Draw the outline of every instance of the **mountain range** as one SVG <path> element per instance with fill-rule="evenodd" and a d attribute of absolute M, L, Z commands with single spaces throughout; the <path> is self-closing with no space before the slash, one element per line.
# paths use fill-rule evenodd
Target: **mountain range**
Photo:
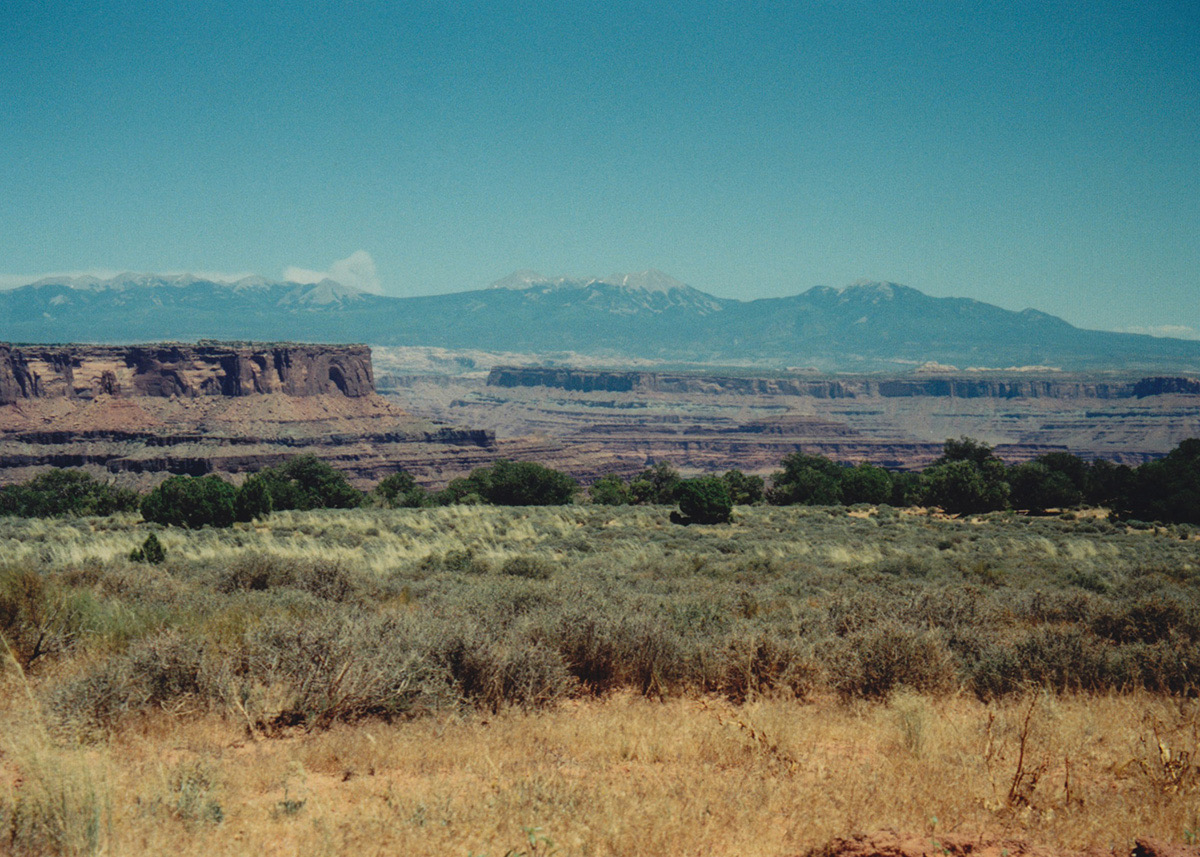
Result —
<path fill-rule="evenodd" d="M 895 283 L 861 282 L 840 289 L 818 286 L 796 296 L 742 301 L 712 296 L 656 271 L 591 278 L 551 278 L 521 270 L 485 289 L 424 297 L 390 297 L 360 291 L 330 280 L 308 285 L 253 277 L 226 284 L 189 275 L 126 274 L 103 280 L 91 277 L 51 278 L 0 293 L 0 341 L 122 343 L 200 339 L 335 342 L 463 348 L 519 352 L 575 352 L 611 360 L 630 357 L 675 361 L 815 368 L 826 371 L 891 371 L 933 362 L 961 367 L 1052 367 L 1070 371 L 1105 370 L 1200 372 L 1200 342 L 1080 329 L 1059 318 L 1032 309 L 1016 312 L 966 298 L 937 298 Z"/>

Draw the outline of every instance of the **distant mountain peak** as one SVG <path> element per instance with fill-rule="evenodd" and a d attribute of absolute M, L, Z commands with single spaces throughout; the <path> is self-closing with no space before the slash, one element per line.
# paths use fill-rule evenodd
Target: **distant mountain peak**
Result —
<path fill-rule="evenodd" d="M 622 273 L 615 273 L 605 277 L 547 277 L 533 270 L 522 269 L 490 284 L 492 289 L 524 290 L 533 288 L 570 289 L 584 289 L 600 285 L 615 286 L 625 289 L 666 294 L 675 290 L 688 290 L 690 286 L 656 269 Z"/>
<path fill-rule="evenodd" d="M 553 281 L 538 272 L 528 269 L 522 269 L 492 283 L 488 288 L 498 289 L 523 290 L 534 286 L 551 284 Z"/>
<path fill-rule="evenodd" d="M 639 289 L 645 291 L 667 293 L 673 290 L 689 288 L 686 284 L 656 269 L 650 269 L 639 272 L 613 274 L 601 281 L 626 288 Z"/>
<path fill-rule="evenodd" d="M 880 297 L 890 299 L 901 293 L 916 294 L 924 294 L 913 288 L 892 282 L 862 279 L 850 284 L 840 290 L 840 294 L 847 297 L 858 296 L 865 296 Z"/>

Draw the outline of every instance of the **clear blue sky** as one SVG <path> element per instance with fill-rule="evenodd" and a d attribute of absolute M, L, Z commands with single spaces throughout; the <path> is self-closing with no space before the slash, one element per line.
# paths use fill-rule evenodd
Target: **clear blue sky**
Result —
<path fill-rule="evenodd" d="M 320 272 L 360 250 L 373 259 L 381 292 L 407 296 L 480 287 L 519 268 L 576 276 L 655 267 L 713 294 L 742 298 L 783 295 L 867 278 L 900 282 L 935 295 L 963 295 L 1018 309 L 1031 305 L 1090 328 L 1200 326 L 1200 4 L 1193 0 L 1126 2 L 560 2 L 74 2 L 7 0 L 0 7 L 0 285 L 60 271 L 210 271 L 280 276 L 291 267 Z"/>

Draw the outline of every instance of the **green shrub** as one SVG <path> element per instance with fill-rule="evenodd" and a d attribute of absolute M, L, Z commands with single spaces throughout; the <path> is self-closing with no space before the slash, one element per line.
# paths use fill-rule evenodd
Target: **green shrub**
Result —
<path fill-rule="evenodd" d="M 630 481 L 630 492 L 633 504 L 656 504 L 665 505 L 677 502 L 677 491 L 682 479 L 679 474 L 668 462 L 658 462 L 640 473 Z"/>
<path fill-rule="evenodd" d="M 432 505 L 432 500 L 427 490 L 418 484 L 410 474 L 403 470 L 399 470 L 385 478 L 377 485 L 373 492 L 387 508 L 417 508 Z"/>
<path fill-rule="evenodd" d="M 454 480 L 437 497 L 438 502 L 463 504 L 481 501 L 492 505 L 513 506 L 543 506 L 564 505 L 571 502 L 578 488 L 576 480 L 566 474 L 532 462 L 515 462 L 501 459 L 489 467 L 477 468 L 467 477 Z"/>
<path fill-rule="evenodd" d="M 179 476 L 170 477 L 142 499 L 141 510 L 144 520 L 165 525 L 199 529 L 205 526 L 228 527 L 234 524 L 236 488 L 213 474 L 205 477 Z"/>
<path fill-rule="evenodd" d="M 672 516 L 672 521 L 680 523 L 716 524 L 729 522 L 732 512 L 732 503 L 725 481 L 717 477 L 706 476 L 685 480 L 679 485 L 677 493 L 680 510 L 680 516 Z"/>
<path fill-rule="evenodd" d="M 275 509 L 270 489 L 266 480 L 256 474 L 248 478 L 237 490 L 235 498 L 235 519 L 240 522 L 250 522 L 257 519 L 264 519 Z"/>
<path fill-rule="evenodd" d="M 23 483 L 0 487 L 0 514 L 26 517 L 102 516 L 124 511 L 132 511 L 137 508 L 139 499 L 136 492 L 101 481 L 82 471 L 54 469 Z"/>
<path fill-rule="evenodd" d="M 165 561 L 166 555 L 165 549 L 161 544 L 156 534 L 150 533 L 140 547 L 134 549 L 130 555 L 130 560 L 136 562 L 143 562 L 157 565 Z"/>
<path fill-rule="evenodd" d="M 610 474 L 602 477 L 589 487 L 589 498 L 593 504 L 614 506 L 627 505 L 632 501 L 632 495 L 629 486 L 618 476 Z"/>

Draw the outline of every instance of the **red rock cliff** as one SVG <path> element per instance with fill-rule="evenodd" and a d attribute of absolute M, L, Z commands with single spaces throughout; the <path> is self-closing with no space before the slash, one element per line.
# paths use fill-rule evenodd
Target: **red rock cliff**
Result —
<path fill-rule="evenodd" d="M 194 345 L 90 346 L 15 346 L 0 343 L 0 404 L 38 398 L 93 399 L 102 395 L 121 397 L 162 397 L 245 396 L 273 393 L 301 396 L 337 395 L 355 398 L 374 393 L 370 348 L 358 345 L 343 346 L 294 344 L 204 343 Z"/>

